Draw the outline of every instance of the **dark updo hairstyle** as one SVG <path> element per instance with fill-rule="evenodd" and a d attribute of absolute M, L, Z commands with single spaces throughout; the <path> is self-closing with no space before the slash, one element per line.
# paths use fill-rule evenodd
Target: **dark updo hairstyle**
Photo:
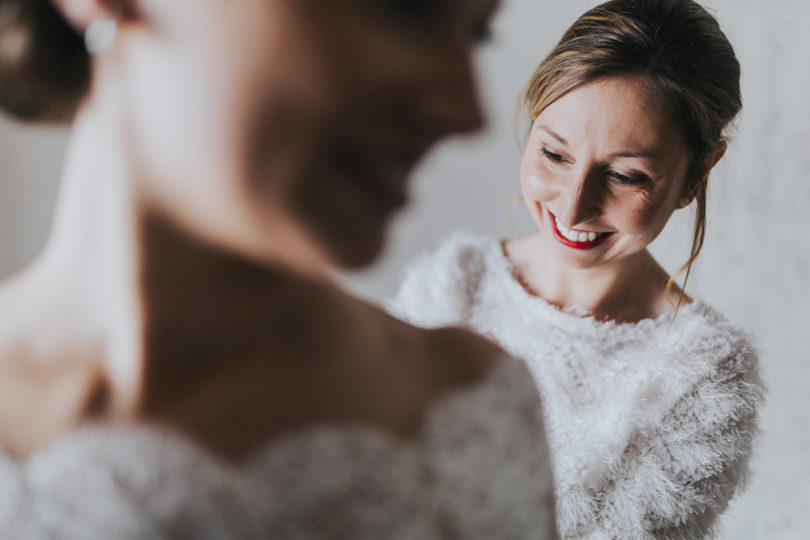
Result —
<path fill-rule="evenodd" d="M 724 139 L 726 129 L 741 109 L 740 66 L 731 45 L 714 17 L 693 0 L 611 0 L 585 13 L 567 30 L 558 44 L 535 71 L 526 89 L 523 100 L 532 122 L 553 102 L 577 87 L 602 77 L 637 74 L 646 77 L 649 90 L 665 104 L 680 125 L 689 152 L 690 162 L 686 182 L 687 189 L 696 202 L 695 226 L 690 257 L 678 273 L 686 272 L 684 288 L 694 262 L 702 247 L 705 235 L 708 176 L 700 176 L 701 167 Z M 674 276 L 667 285 L 668 292 L 674 281 Z"/>
<path fill-rule="evenodd" d="M 23 120 L 64 121 L 71 119 L 88 88 L 90 76 L 89 57 L 85 49 L 82 37 L 68 24 L 49 0 L 0 0 L 0 108 L 15 118 Z"/>

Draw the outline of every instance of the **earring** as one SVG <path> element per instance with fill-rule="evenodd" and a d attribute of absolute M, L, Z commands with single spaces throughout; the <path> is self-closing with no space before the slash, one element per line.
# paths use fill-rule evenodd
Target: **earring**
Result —
<path fill-rule="evenodd" d="M 111 18 L 101 17 L 92 21 L 86 29 L 84 37 L 86 49 L 92 55 L 98 54 L 106 50 L 114 43 L 117 33 L 117 21 Z"/>

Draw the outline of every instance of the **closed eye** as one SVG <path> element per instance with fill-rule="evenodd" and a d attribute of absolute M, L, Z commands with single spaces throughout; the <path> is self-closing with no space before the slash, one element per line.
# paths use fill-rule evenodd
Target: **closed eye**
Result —
<path fill-rule="evenodd" d="M 644 184 L 648 181 L 648 177 L 644 175 L 630 175 L 632 176 L 625 175 L 613 170 L 609 170 L 607 173 L 607 176 L 616 183 L 622 185 L 632 186 L 636 186 Z"/>
<path fill-rule="evenodd" d="M 556 163 L 560 163 L 564 161 L 564 159 L 562 155 L 553 152 L 543 147 L 542 152 L 543 156 L 550 161 Z"/>

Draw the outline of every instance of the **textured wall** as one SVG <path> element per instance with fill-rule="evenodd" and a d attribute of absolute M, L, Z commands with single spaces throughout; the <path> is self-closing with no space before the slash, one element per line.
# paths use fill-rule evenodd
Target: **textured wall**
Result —
<path fill-rule="evenodd" d="M 810 3 L 793 9 L 731 8 L 733 1 L 724 1 L 720 8 L 743 65 L 745 108 L 734 149 L 713 190 L 713 215 L 706 247 L 707 256 L 700 267 L 697 289 L 703 296 L 752 328 L 760 338 L 764 373 L 771 391 L 763 419 L 764 431 L 757 474 L 749 492 L 737 504 L 727 522 L 728 538 L 810 538 L 810 362 L 810 161 Z"/>
<path fill-rule="evenodd" d="M 810 423 L 810 283 L 810 7 L 806 0 L 713 0 L 712 5 L 737 48 L 744 70 L 745 111 L 738 124 L 738 134 L 712 185 L 706 246 L 689 290 L 750 327 L 761 340 L 763 369 L 772 391 L 763 419 L 765 431 L 756 465 L 758 472 L 748 493 L 736 501 L 726 521 L 725 539 L 810 539 Z M 494 43 L 479 53 L 483 94 L 492 121 L 482 135 L 443 144 L 424 161 L 413 184 L 413 206 L 398 220 L 382 262 L 366 273 L 345 277 L 349 286 L 371 299 L 380 299 L 394 292 L 402 265 L 416 254 L 435 245 L 447 233 L 458 228 L 508 235 L 507 212 L 510 200 L 519 194 L 517 179 L 519 152 L 512 124 L 517 93 L 532 70 L 576 16 L 595 3 L 588 1 L 507 0 L 496 24 Z M 22 129 L 0 120 L 0 274 L 7 274 L 35 254 L 47 229 L 64 141 L 61 132 L 44 129 Z M 677 268 L 688 254 L 690 214 L 677 216 L 653 248 L 667 268 Z M 519 206 L 514 213 L 519 233 L 533 227 Z"/>

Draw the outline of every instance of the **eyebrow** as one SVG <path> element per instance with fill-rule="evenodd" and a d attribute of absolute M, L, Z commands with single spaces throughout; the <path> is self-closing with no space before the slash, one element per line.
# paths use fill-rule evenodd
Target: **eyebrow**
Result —
<path fill-rule="evenodd" d="M 539 128 L 543 130 L 557 140 L 562 144 L 566 146 L 568 146 L 568 141 L 564 138 L 555 132 L 550 128 L 544 125 L 540 125 Z"/>
<path fill-rule="evenodd" d="M 621 152 L 613 154 L 609 156 L 614 158 L 618 157 L 639 158 L 651 160 L 655 160 L 657 157 L 657 155 L 649 152 L 640 151 L 642 152 Z"/>
<path fill-rule="evenodd" d="M 638 158 L 650 160 L 655 160 L 658 158 L 657 154 L 646 151 L 638 151 L 636 152 L 628 151 L 626 152 L 620 152 L 612 154 L 610 157 L 615 158 L 623 157 L 628 158 Z M 540 125 L 539 128 L 543 130 L 558 141 L 565 146 L 568 146 L 568 141 L 549 127 L 544 125 Z"/>

